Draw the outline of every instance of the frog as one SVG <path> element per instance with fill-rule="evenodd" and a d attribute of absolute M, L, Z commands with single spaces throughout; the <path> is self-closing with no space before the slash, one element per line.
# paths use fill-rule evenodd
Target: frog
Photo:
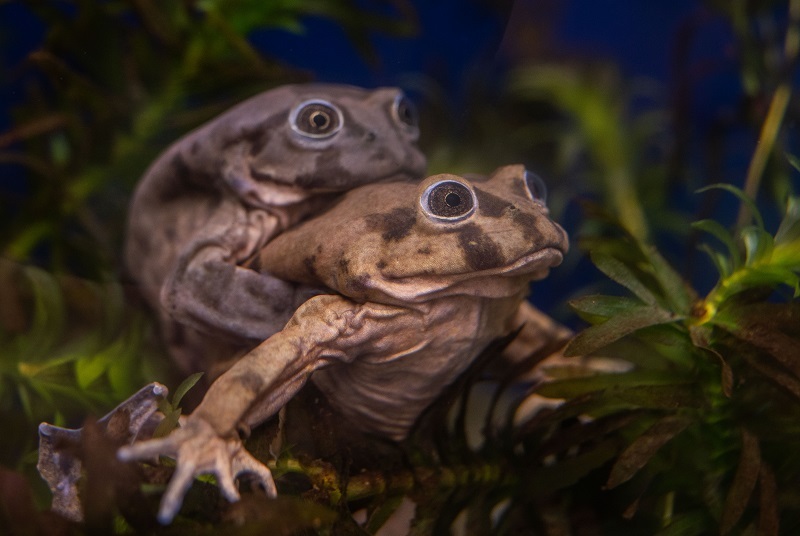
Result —
<path fill-rule="evenodd" d="M 241 474 L 251 473 L 269 497 L 278 493 L 269 468 L 247 451 L 242 442 L 250 430 L 274 416 L 309 380 L 353 428 L 366 436 L 397 442 L 405 440 L 420 415 L 444 389 L 459 377 L 491 341 L 512 331 L 518 318 L 526 316 L 529 282 L 545 278 L 550 270 L 561 263 L 570 243 L 566 231 L 552 219 L 542 196 L 541 179 L 521 165 L 508 165 L 485 177 L 436 174 L 420 182 L 402 181 L 365 185 L 348 192 L 324 213 L 303 222 L 272 239 L 248 264 L 253 270 L 297 283 L 327 288 L 298 307 L 286 326 L 250 351 L 215 380 L 196 409 L 167 437 L 138 441 L 117 450 L 121 461 L 151 460 L 161 455 L 176 458 L 176 469 L 161 500 L 158 518 L 165 525 L 175 517 L 194 478 L 202 473 L 214 474 L 222 495 L 231 502 L 241 498 L 235 481 Z"/>
<path fill-rule="evenodd" d="M 388 86 L 370 90 L 342 84 L 287 84 L 255 95 L 173 142 L 148 168 L 135 189 L 129 209 L 124 256 L 127 274 L 137 285 L 145 302 L 157 313 L 162 334 L 173 360 L 184 373 L 203 371 L 213 378 L 244 350 L 255 345 L 283 327 L 298 306 L 316 291 L 240 266 L 273 237 L 308 215 L 321 211 L 338 193 L 368 183 L 388 180 L 423 179 L 427 160 L 417 145 L 419 128 L 414 105 L 402 90 Z"/>

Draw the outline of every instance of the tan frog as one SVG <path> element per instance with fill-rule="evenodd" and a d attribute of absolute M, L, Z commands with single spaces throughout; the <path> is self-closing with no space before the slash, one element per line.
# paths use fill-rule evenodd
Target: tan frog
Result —
<path fill-rule="evenodd" d="M 141 442 L 118 451 L 122 460 L 149 459 L 162 454 L 177 458 L 177 469 L 161 502 L 159 519 L 166 523 L 174 517 L 195 475 L 213 472 L 225 497 L 233 502 L 240 497 L 233 479 L 243 472 L 254 472 L 270 495 L 277 494 L 269 469 L 244 450 L 238 431 L 258 425 L 279 410 L 310 377 L 329 402 L 364 432 L 396 440 L 403 440 L 420 414 L 474 359 L 491 340 L 512 330 L 531 281 L 545 277 L 550 268 L 560 263 L 569 243 L 565 231 L 549 218 L 537 177 L 518 165 L 500 168 L 489 178 L 468 180 L 454 175 L 435 175 L 418 184 L 403 182 L 365 186 L 350 192 L 326 213 L 280 235 L 261 251 L 256 265 L 274 276 L 299 283 L 329 287 L 333 293 L 315 296 L 299 307 L 287 326 L 254 349 L 216 380 L 195 412 L 168 437 Z"/>
<path fill-rule="evenodd" d="M 160 315 L 164 334 L 173 356 L 185 371 L 210 370 L 213 365 L 231 357 L 232 346 L 252 347 L 282 328 L 309 292 L 285 281 L 238 266 L 282 230 L 331 202 L 328 195 L 371 182 L 423 178 L 426 162 L 416 145 L 419 132 L 413 106 L 399 89 L 391 88 L 367 90 L 345 85 L 303 84 L 282 86 L 250 98 L 175 142 L 152 164 L 139 183 L 131 203 L 125 257 L 128 271 L 139 284 L 146 300 Z"/>

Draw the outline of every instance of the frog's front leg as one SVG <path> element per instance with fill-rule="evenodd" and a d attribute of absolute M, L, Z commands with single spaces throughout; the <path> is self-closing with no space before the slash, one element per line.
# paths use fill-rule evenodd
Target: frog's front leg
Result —
<path fill-rule="evenodd" d="M 401 314 L 399 308 L 374 308 L 364 304 L 357 304 L 339 296 L 325 295 L 315 297 L 301 306 L 286 327 L 250 352 L 214 382 L 201 403 L 184 425 L 165 438 L 146 441 L 120 449 L 118 456 L 124 461 L 149 459 L 159 455 L 176 457 L 177 469 L 161 502 L 159 521 L 169 523 L 180 508 L 184 496 L 195 476 L 208 472 L 217 476 L 223 495 L 232 502 L 239 497 L 234 480 L 240 473 L 249 472 L 257 476 L 268 494 L 275 495 L 275 489 L 269 469 L 250 455 L 243 447 L 238 432 L 242 425 L 249 427 L 256 426 L 275 413 L 303 386 L 313 371 L 333 362 L 346 362 L 358 357 L 358 348 L 367 346 L 364 339 L 375 336 L 374 330 L 361 329 L 365 322 L 372 318 Z"/>
<path fill-rule="evenodd" d="M 233 502 L 239 500 L 239 493 L 234 480 L 241 474 L 248 473 L 255 475 L 268 496 L 275 497 L 277 492 L 270 470 L 247 451 L 238 437 L 221 437 L 203 418 L 190 418 L 181 427 L 173 431 L 168 437 L 146 441 L 120 449 L 118 456 L 122 461 L 168 456 L 177 460 L 177 466 L 166 492 L 162 498 L 158 518 L 161 523 L 166 524 L 170 522 L 180 508 L 184 497 L 195 477 L 201 474 L 214 474 L 223 495 L 227 500 Z"/>
<path fill-rule="evenodd" d="M 195 240 L 182 253 L 162 288 L 160 301 L 172 318 L 204 332 L 221 333 L 239 339 L 262 341 L 285 326 L 297 307 L 317 292 L 238 265 L 266 242 L 279 228 L 278 220 L 258 210 L 245 214 L 237 213 L 234 225 L 211 222 L 207 229 L 211 236 Z"/>

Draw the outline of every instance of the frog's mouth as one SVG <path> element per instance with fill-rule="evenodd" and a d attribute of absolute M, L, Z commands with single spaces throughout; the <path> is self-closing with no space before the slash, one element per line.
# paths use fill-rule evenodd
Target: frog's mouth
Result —
<path fill-rule="evenodd" d="M 537 251 L 524 255 L 509 265 L 470 272 L 465 272 L 446 275 L 423 275 L 393 278 L 385 275 L 376 288 L 383 296 L 389 296 L 403 304 L 424 302 L 429 300 L 448 295 L 464 294 L 472 296 L 495 297 L 505 297 L 519 294 L 521 289 L 526 288 L 529 281 L 543 279 L 548 275 L 549 270 L 562 262 L 565 253 L 556 246 L 549 246 Z M 373 295 L 376 301 L 382 300 Z"/>
<path fill-rule="evenodd" d="M 511 264 L 498 270 L 498 275 L 509 276 L 514 276 L 527 275 L 537 280 L 546 277 L 552 267 L 558 266 L 563 260 L 564 255 L 562 251 L 554 247 L 547 247 L 519 258 L 518 260 Z"/>

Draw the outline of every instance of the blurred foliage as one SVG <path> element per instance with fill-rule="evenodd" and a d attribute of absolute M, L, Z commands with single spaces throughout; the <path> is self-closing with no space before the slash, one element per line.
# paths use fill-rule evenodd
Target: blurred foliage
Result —
<path fill-rule="evenodd" d="M 3 196 L 0 224 L 0 252 L 14 260 L 34 260 L 48 268 L 98 277 L 117 265 L 124 222 L 122 218 L 130 191 L 149 163 L 170 141 L 248 96 L 280 84 L 310 79 L 308 74 L 296 71 L 254 49 L 246 38 L 257 29 L 279 28 L 302 33 L 304 16 L 325 16 L 341 24 L 366 56 L 374 53 L 367 38 L 373 30 L 404 36 L 416 30 L 413 15 L 406 10 L 383 15 L 383 1 L 368 10 L 354 0 L 214 1 L 157 2 L 150 0 L 67 1 L 25 0 L 23 4 L 48 28 L 43 45 L 31 53 L 16 73 L 24 82 L 26 100 L 14 109 L 15 128 L 0 137 L 0 163 L 21 166 L 26 170 L 24 187 Z"/>
<path fill-rule="evenodd" d="M 283 496 L 275 502 L 250 493 L 237 505 L 222 505 L 213 482 L 197 481 L 181 518 L 169 529 L 152 525 L 152 515 L 170 468 L 149 468 L 149 485 L 124 509 L 102 501 L 89 505 L 104 520 L 101 531 L 168 533 L 276 533 L 364 534 L 372 532 L 412 500 L 417 506 L 412 535 L 460 530 L 466 534 L 793 534 L 800 528 L 799 463 L 793 453 L 800 439 L 800 308 L 800 200 L 796 193 L 796 134 L 785 127 L 800 120 L 796 89 L 800 18 L 800 0 L 705 0 L 702 13 L 675 43 L 676 86 L 668 98 L 650 82 L 627 80 L 612 63 L 557 55 L 532 38 L 544 32 L 523 26 L 509 40 L 509 72 L 481 71 L 464 90 L 466 114 L 453 106 L 434 75 L 407 79 L 422 97 L 423 143 L 434 172 L 488 172 L 499 164 L 521 161 L 551 178 L 553 214 L 563 214 L 576 190 L 584 193 L 584 218 L 578 244 L 604 275 L 591 284 L 619 283 L 627 293 L 588 295 L 570 302 L 589 326 L 568 347 L 569 353 L 625 359 L 634 369 L 620 374 L 587 373 L 582 361 L 552 371 L 558 380 L 535 388 L 535 395 L 566 399 L 565 404 L 530 415 L 525 406 L 533 399 L 511 375 L 487 382 L 483 373 L 500 346 L 491 349 L 423 418 L 415 435 L 399 447 L 347 436 L 336 417 L 311 403 L 307 441 L 287 444 L 273 461 L 270 432 L 255 432 L 247 447 L 273 466 Z M 24 183 L 0 197 L 0 243 L 5 260 L 0 266 L 0 416 L 7 425 L 0 447 L 0 464 L 28 471 L 37 421 L 75 424 L 86 411 L 102 412 L 146 382 L 168 374 L 147 320 L 125 296 L 117 274 L 125 205 L 133 185 L 151 160 L 173 139 L 245 97 L 274 85 L 310 78 L 253 48 L 247 36 L 267 27 L 303 32 L 303 16 L 323 16 L 338 22 L 368 62 L 378 56 L 368 37 L 374 32 L 408 37 L 417 29 L 413 6 L 402 0 L 369 4 L 352 0 L 213 1 L 158 2 L 151 0 L 63 1 L 23 1 L 47 27 L 45 42 L 13 73 L 24 81 L 26 98 L 14 111 L 14 128 L 0 135 L 0 162 L 25 170 Z M 734 111 L 719 112 L 714 127 L 698 135 L 687 115 L 698 66 L 683 61 L 708 17 L 725 20 L 738 39 L 732 53 L 743 88 Z M 11 515 L 12 526 L 53 533 L 75 529 L 37 510 L 18 474 L 0 470 L 0 514 Z M 747 170 L 719 177 L 726 133 L 740 129 L 759 142 Z M 694 262 L 686 275 L 671 267 L 699 237 L 712 241 L 701 246 L 712 265 Z M 165 409 L 167 426 L 174 426 L 188 382 Z M 694 216 L 672 202 L 697 190 Z M 710 289 L 693 281 L 714 265 L 718 275 Z M 722 209 L 732 207 L 741 214 L 734 225 Z M 113 478 L 99 470 L 88 478 Z"/>

